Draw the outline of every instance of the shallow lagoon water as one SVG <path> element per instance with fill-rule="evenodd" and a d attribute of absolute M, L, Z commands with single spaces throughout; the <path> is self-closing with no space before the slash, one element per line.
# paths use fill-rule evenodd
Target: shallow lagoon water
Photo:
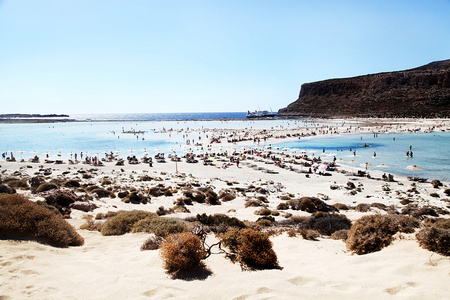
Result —
<path fill-rule="evenodd" d="M 323 149 L 326 154 L 332 153 L 338 159 L 340 158 L 346 161 L 342 163 L 355 168 L 361 168 L 360 165 L 368 161 L 372 166 L 367 170 L 376 170 L 384 172 L 406 176 L 412 176 L 413 172 L 405 167 L 415 164 L 423 169 L 414 172 L 414 176 L 425 177 L 431 180 L 436 179 L 450 181 L 450 133 L 417 133 L 391 134 L 378 134 L 375 138 L 373 134 L 343 134 L 336 136 L 300 139 L 299 141 L 277 144 L 278 146 L 283 147 L 312 150 L 316 151 L 314 155 L 324 157 Z M 412 146 L 413 157 L 407 157 L 406 152 L 410 150 L 410 146 Z M 376 167 L 381 164 L 389 166 L 388 168 Z M 358 162 L 350 165 L 351 159 Z M 371 147 L 363 147 L 364 143 Z M 352 154 L 356 149 L 356 157 Z M 373 156 L 375 151 L 376 157 Z"/>
<path fill-rule="evenodd" d="M 205 121 L 144 121 L 52 123 L 30 124 L 0 124 L 1 153 L 12 150 L 16 158 L 29 158 L 35 155 L 32 151 L 36 151 L 40 157 L 44 157 L 44 152 L 49 152 L 51 157 L 58 153 L 62 153 L 62 159 L 70 158 L 70 152 L 94 154 L 120 150 L 123 157 L 129 156 L 132 149 L 137 156 L 141 156 L 145 148 L 152 156 L 157 148 L 168 153 L 173 147 L 180 153 L 186 150 L 183 137 L 184 133 L 177 133 L 176 130 L 187 129 L 211 129 L 215 128 L 230 129 L 270 129 L 310 127 L 310 123 L 299 120 L 209 120 Z M 371 134 L 343 134 L 335 136 L 310 138 L 304 138 L 291 142 L 273 145 L 301 149 L 314 150 L 316 156 L 323 156 L 323 148 L 327 154 L 334 153 L 336 157 L 346 160 L 348 165 L 360 168 L 360 164 L 367 162 L 373 165 L 369 170 L 377 170 L 398 175 L 411 176 L 413 172 L 405 168 L 409 165 L 415 164 L 422 167 L 422 171 L 416 171 L 413 175 L 435 179 L 450 181 L 450 133 L 409 133 L 407 134 L 380 134 L 376 137 Z M 205 140 L 207 133 L 192 133 L 186 137 L 197 141 L 200 137 Z M 122 130 L 133 130 L 147 131 L 143 134 L 135 135 L 122 133 Z M 410 145 L 414 154 L 413 158 L 405 157 Z M 375 167 L 382 163 L 391 167 L 383 169 Z M 173 132 L 158 133 L 165 129 L 173 129 Z M 354 165 L 348 164 L 351 159 L 358 161 Z M 366 142 L 370 147 L 361 147 Z M 323 123 L 318 125 L 336 125 Z M 356 156 L 353 156 L 353 150 L 356 150 Z M 372 156 L 376 152 L 376 159 Z"/>

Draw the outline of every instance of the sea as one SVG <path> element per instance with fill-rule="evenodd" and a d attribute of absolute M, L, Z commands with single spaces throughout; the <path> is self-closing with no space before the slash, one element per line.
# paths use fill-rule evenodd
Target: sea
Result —
<path fill-rule="evenodd" d="M 79 160 L 81 152 L 86 156 L 102 156 L 111 152 L 123 157 L 131 155 L 142 156 L 145 152 L 154 155 L 157 151 L 182 153 L 196 147 L 186 146 L 186 139 L 197 141 L 209 138 L 211 133 L 207 132 L 185 134 L 184 130 L 221 129 L 293 129 L 303 127 L 328 126 L 343 125 L 326 122 L 315 123 L 307 119 L 279 119 L 257 120 L 245 119 L 245 112 L 211 113 L 121 114 L 95 114 L 71 115 L 70 118 L 84 122 L 0 124 L 0 152 L 14 155 L 18 159 L 27 159 L 37 155 L 43 158 L 47 155 L 51 158 L 67 159 L 73 157 L 76 152 Z M 450 181 L 450 132 L 440 132 L 428 133 L 416 132 L 397 134 L 343 134 L 332 136 L 305 138 L 283 143 L 276 143 L 272 140 L 272 149 L 284 149 L 289 152 L 306 150 L 307 154 L 329 159 L 334 158 L 354 169 L 366 169 L 360 165 L 369 162 L 368 171 L 382 172 L 396 175 L 421 177 L 433 180 Z M 418 165 L 422 170 L 412 171 L 406 168 L 411 165 Z M 413 151 L 413 157 L 406 156 L 406 151 Z M 237 144 L 236 148 L 243 147 Z"/>

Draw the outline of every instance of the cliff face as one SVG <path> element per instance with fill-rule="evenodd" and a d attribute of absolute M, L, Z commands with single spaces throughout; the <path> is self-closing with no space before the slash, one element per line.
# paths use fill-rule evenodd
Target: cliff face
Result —
<path fill-rule="evenodd" d="M 298 100 L 279 110 L 279 115 L 295 115 L 319 117 L 450 117 L 450 60 L 431 63 L 421 67 L 409 70 L 383 73 L 340 79 L 335 79 L 303 84 L 301 88 Z"/>

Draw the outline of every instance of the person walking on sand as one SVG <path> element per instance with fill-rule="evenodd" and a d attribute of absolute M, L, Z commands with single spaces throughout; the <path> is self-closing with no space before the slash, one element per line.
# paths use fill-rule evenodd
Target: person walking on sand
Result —
<path fill-rule="evenodd" d="M 241 159 L 237 158 L 236 163 L 237 167 L 239 167 L 239 164 L 240 160 Z"/>

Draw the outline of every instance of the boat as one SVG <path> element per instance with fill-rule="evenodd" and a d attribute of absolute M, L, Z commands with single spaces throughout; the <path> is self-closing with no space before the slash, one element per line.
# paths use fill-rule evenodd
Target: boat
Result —
<path fill-rule="evenodd" d="M 264 110 L 256 110 L 252 112 L 248 111 L 246 115 L 246 118 L 264 118 L 277 116 L 275 112 L 271 112 Z"/>

